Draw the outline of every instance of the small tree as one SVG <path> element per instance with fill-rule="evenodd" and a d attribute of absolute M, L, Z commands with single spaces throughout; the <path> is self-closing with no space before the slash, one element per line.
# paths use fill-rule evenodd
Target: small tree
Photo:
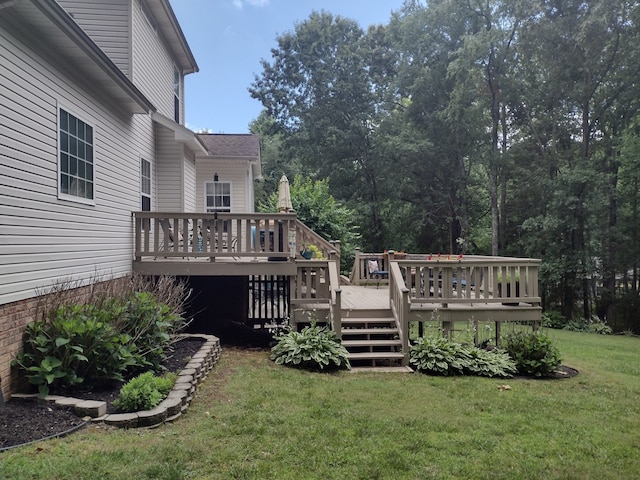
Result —
<path fill-rule="evenodd" d="M 349 271 L 353 262 L 355 247 L 359 237 L 354 228 L 355 218 L 354 211 L 338 203 L 330 193 L 328 179 L 314 180 L 308 177 L 296 176 L 290 186 L 291 199 L 293 208 L 296 212 L 298 218 L 310 228 L 327 240 L 341 240 L 341 270 L 345 272 Z M 266 202 L 259 204 L 259 212 L 277 212 L 278 191 L 273 191 Z"/>

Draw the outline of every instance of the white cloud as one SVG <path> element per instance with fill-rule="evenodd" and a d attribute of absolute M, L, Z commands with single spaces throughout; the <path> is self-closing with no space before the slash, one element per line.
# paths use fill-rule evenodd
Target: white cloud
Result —
<path fill-rule="evenodd" d="M 245 5 L 247 5 L 255 7 L 264 7 L 270 4 L 270 0 L 233 0 L 233 2 L 232 2 L 235 7 L 239 9 L 243 9 Z"/>

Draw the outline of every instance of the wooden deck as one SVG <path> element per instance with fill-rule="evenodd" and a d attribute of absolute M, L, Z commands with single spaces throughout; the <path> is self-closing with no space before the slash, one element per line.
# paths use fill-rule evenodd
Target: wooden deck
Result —
<path fill-rule="evenodd" d="M 343 316 L 350 310 L 390 310 L 389 295 L 389 290 L 388 286 L 381 286 L 377 288 L 374 286 L 363 286 L 345 285 L 341 287 L 342 293 L 342 306 Z"/>
<path fill-rule="evenodd" d="M 402 360 L 406 366 L 410 345 L 409 334 L 416 323 L 420 332 L 424 323 L 438 321 L 446 333 L 454 330 L 455 322 L 495 322 L 497 337 L 503 322 L 527 322 L 537 325 L 541 320 L 541 301 L 538 290 L 540 260 L 524 258 L 414 254 L 396 253 L 392 250 L 381 253 L 363 253 L 357 250 L 349 285 L 340 278 L 340 243 L 324 240 L 299 221 L 293 213 L 214 214 L 169 212 L 133 212 L 134 247 L 133 270 L 148 275 L 205 276 L 288 276 L 290 294 L 287 319 L 293 328 L 315 319 L 328 323 L 340 337 L 350 336 L 354 359 L 370 358 L 375 365 Z M 314 243 L 322 252 L 323 259 L 304 260 L 299 251 L 303 244 Z"/>

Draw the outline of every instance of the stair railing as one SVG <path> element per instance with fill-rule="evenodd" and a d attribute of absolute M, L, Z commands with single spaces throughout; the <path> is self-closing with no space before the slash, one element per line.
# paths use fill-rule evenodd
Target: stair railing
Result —
<path fill-rule="evenodd" d="M 338 338 L 342 339 L 341 298 L 342 291 L 340 285 L 339 256 L 335 250 L 330 252 L 329 257 L 328 269 L 329 273 L 328 278 L 331 297 L 329 305 L 332 330 L 335 332 Z"/>
<path fill-rule="evenodd" d="M 408 365 L 409 349 L 410 349 L 409 338 L 409 325 L 410 303 L 409 295 L 410 291 L 406 286 L 399 264 L 391 258 L 389 262 L 389 283 L 390 307 L 397 326 L 401 343 L 402 352 L 404 356 L 403 365 Z"/>

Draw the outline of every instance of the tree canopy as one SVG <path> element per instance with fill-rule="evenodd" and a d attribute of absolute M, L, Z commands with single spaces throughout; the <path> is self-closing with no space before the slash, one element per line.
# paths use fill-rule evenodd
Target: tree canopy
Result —
<path fill-rule="evenodd" d="M 277 147 L 265 161 L 279 174 L 287 171 L 326 180 L 334 197 L 356 213 L 363 250 L 403 249 L 408 251 L 492 254 L 528 256 L 543 259 L 542 282 L 545 308 L 557 308 L 568 318 L 612 317 L 620 308 L 619 296 L 633 300 L 639 289 L 638 180 L 640 82 L 640 3 L 626 0 L 429 0 L 406 0 L 401 9 L 392 13 L 388 23 L 363 29 L 354 21 L 322 11 L 297 24 L 293 30 L 278 37 L 270 59 L 262 59 L 262 72 L 250 87 L 250 94 L 263 103 L 267 139 L 277 139 Z"/>

